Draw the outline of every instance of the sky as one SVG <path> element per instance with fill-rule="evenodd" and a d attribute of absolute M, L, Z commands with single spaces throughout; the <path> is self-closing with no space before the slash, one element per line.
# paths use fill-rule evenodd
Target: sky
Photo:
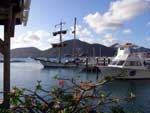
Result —
<path fill-rule="evenodd" d="M 150 48 L 150 0 L 31 0 L 31 3 L 29 16 L 27 26 L 21 26 L 23 25 L 16 26 L 15 37 L 11 38 L 11 48 L 30 47 L 35 47 L 44 50 L 50 48 L 52 43 L 55 43 L 59 42 L 59 36 L 53 37 L 51 32 L 58 31 L 59 27 L 54 28 L 56 24 L 60 23 L 61 19 L 66 24 L 62 28 L 67 30 L 67 34 L 63 36 L 63 41 L 73 39 L 73 34 L 71 33 L 73 30 L 74 17 L 77 17 L 77 39 L 91 43 L 97 43 L 102 44 L 106 46 L 109 46 L 115 43 L 119 43 L 124 44 L 122 43 L 130 42 L 140 46 L 144 46 L 145 47 Z M 3 31 L 1 27 L 0 32 L 0 36 L 3 37 Z"/>

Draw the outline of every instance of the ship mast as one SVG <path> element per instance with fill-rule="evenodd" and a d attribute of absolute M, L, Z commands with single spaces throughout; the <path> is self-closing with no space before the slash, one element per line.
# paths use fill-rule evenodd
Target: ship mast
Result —
<path fill-rule="evenodd" d="M 60 26 L 60 30 L 55 32 L 53 32 L 53 36 L 60 35 L 60 39 L 59 52 L 59 63 L 61 63 L 61 51 L 63 46 L 62 39 L 62 34 L 66 34 L 67 32 L 67 30 L 63 30 L 62 27 L 62 26 L 66 23 L 61 21 L 60 23 L 55 25 L 55 29 L 57 26 Z"/>
<path fill-rule="evenodd" d="M 76 48 L 76 22 L 77 18 L 75 16 L 74 21 L 74 31 L 72 32 L 74 35 L 73 48 L 73 56 L 75 59 L 76 55 L 75 56 Z"/>

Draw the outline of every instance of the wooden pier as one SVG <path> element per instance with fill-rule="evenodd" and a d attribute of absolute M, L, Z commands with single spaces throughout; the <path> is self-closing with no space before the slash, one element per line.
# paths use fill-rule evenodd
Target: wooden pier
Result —
<path fill-rule="evenodd" d="M 112 58 L 104 57 L 89 57 L 91 58 L 86 57 L 85 59 L 84 57 L 85 61 L 84 60 L 85 64 L 83 67 L 81 63 L 81 66 L 78 66 L 82 68 L 81 71 L 86 72 L 90 73 L 88 72 L 97 73 L 101 73 L 101 69 L 100 68 L 107 66 L 109 63 L 110 65 L 111 59 Z"/>

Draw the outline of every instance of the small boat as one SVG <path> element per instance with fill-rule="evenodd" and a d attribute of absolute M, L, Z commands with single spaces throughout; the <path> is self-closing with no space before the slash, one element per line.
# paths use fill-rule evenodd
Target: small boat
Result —
<path fill-rule="evenodd" d="M 115 57 L 114 58 L 111 63 L 107 66 L 103 67 L 101 70 L 103 76 L 108 76 L 112 77 L 116 79 L 150 79 L 150 64 L 149 60 L 145 60 L 147 59 L 142 55 L 146 53 L 139 52 L 135 52 L 134 50 L 135 46 L 133 44 L 129 43 L 126 44 L 118 48 L 117 56 Z"/>

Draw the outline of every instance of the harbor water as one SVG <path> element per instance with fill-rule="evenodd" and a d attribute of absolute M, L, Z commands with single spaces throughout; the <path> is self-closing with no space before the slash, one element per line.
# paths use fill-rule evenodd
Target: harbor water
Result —
<path fill-rule="evenodd" d="M 18 86 L 16 87 L 32 89 L 36 86 L 37 80 L 41 80 L 44 87 L 44 88 L 49 89 L 50 89 L 51 86 L 56 85 L 57 81 L 52 78 L 57 75 L 61 77 L 73 77 L 80 76 L 80 79 L 84 81 L 85 80 L 90 80 L 95 81 L 102 78 L 100 74 L 95 74 L 82 72 L 81 74 L 80 69 L 74 69 L 54 68 L 51 69 L 49 68 L 44 69 L 42 65 L 38 62 L 20 62 L 16 63 L 11 63 L 11 87 Z M 115 80 L 113 81 L 105 84 L 101 89 L 108 93 L 111 93 L 111 96 L 120 97 L 127 97 L 131 91 L 132 92 L 136 95 L 136 97 L 133 101 L 129 102 L 124 102 L 122 103 L 126 110 L 127 109 L 129 111 L 134 111 L 134 112 L 138 111 L 142 111 L 146 113 L 150 113 L 149 102 L 150 104 L 150 80 L 130 80 L 126 81 L 120 80 Z M 0 91 L 4 90 L 3 89 L 3 63 L 0 63 Z"/>

